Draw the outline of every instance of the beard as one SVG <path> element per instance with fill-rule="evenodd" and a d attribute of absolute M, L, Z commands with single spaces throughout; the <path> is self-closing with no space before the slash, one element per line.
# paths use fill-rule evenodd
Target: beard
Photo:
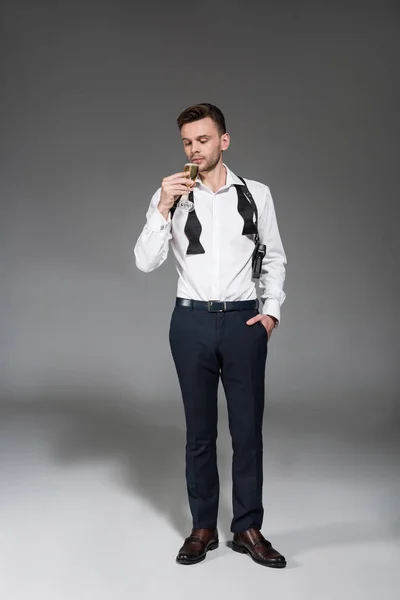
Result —
<path fill-rule="evenodd" d="M 205 158 L 204 162 L 199 165 L 199 173 L 209 172 L 215 169 L 220 160 L 222 155 L 222 151 L 218 148 L 216 151 L 211 154 L 208 158 L 204 157 Z"/>

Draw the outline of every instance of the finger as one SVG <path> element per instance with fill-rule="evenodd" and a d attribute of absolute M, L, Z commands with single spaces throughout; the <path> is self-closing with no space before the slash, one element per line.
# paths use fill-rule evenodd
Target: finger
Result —
<path fill-rule="evenodd" d="M 260 320 L 259 316 L 256 316 L 250 319 L 245 323 L 248 325 L 253 325 L 258 321 Z"/>
<path fill-rule="evenodd" d="M 179 179 L 171 180 L 163 183 L 165 187 L 172 186 L 179 184 L 192 187 L 195 183 L 193 180 L 189 180 L 186 178 L 177 178 Z"/>
<path fill-rule="evenodd" d="M 177 195 L 186 195 L 188 191 L 186 186 L 175 186 L 172 188 L 170 188 L 167 190 L 168 194 Z"/>
<path fill-rule="evenodd" d="M 169 186 L 165 188 L 164 189 L 166 193 L 172 193 L 176 191 L 177 190 L 179 190 L 179 193 L 182 193 L 187 194 L 189 190 L 188 186 L 184 185 L 172 185 L 174 186 Z"/>
<path fill-rule="evenodd" d="M 178 179 L 187 178 L 186 172 L 179 172 L 174 174 L 173 174 L 164 178 L 164 181 L 171 181 L 175 179 Z"/>
<path fill-rule="evenodd" d="M 169 189 L 181 189 L 185 191 L 185 194 L 188 190 L 188 186 L 185 184 L 175 184 Z"/>

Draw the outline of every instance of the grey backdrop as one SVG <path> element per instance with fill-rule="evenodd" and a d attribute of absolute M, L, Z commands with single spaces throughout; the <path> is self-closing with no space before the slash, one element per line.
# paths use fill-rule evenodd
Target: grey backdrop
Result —
<path fill-rule="evenodd" d="M 30 451 L 51 432 L 50 457 L 124 456 L 129 474 L 135 471 L 132 493 L 140 494 L 184 534 L 189 523 L 176 508 L 177 499 L 184 499 L 183 462 L 184 427 L 178 385 L 168 345 L 168 327 L 177 285 L 172 257 L 151 275 L 136 270 L 132 249 L 143 226 L 148 203 L 163 177 L 182 168 L 184 156 L 175 120 L 180 111 L 195 102 L 214 102 L 224 111 L 232 142 L 224 160 L 238 174 L 270 185 L 288 262 L 281 327 L 272 337 L 267 367 L 266 463 L 281 473 L 310 469 L 317 476 L 340 476 L 353 483 L 361 474 L 380 489 L 368 518 L 385 517 L 386 530 L 398 532 L 399 334 L 398 138 L 399 134 L 399 12 L 397 2 L 314 2 L 204 1 L 191 6 L 187 2 L 141 3 L 138 9 L 128 2 L 35 2 L 7 0 L 1 6 L 1 303 L 1 419 L 4 477 L 11 491 L 15 466 L 30 473 L 22 447 Z M 230 448 L 222 399 L 220 456 L 228 483 Z M 176 484 L 159 488 L 156 478 L 167 470 Z M 306 533 L 289 550 L 300 549 L 307 539 Z M 344 514 L 351 499 L 341 499 Z M 332 537 L 330 530 L 315 538 Z M 229 503 L 224 523 L 229 524 Z"/>

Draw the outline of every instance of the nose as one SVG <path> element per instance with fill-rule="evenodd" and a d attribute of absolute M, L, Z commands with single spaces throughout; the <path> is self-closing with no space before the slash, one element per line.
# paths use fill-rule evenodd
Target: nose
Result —
<path fill-rule="evenodd" d="M 192 155 L 197 155 L 195 154 L 199 153 L 200 146 L 200 142 L 196 141 L 195 140 L 192 144 Z"/>

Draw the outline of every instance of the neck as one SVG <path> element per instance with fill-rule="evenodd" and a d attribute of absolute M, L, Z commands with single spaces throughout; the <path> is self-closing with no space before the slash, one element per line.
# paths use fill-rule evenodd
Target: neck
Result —
<path fill-rule="evenodd" d="M 213 192 L 217 192 L 218 190 L 226 184 L 226 179 L 227 175 L 226 170 L 223 164 L 221 159 L 213 169 L 199 174 L 201 180 L 203 184 L 210 188 Z"/>

